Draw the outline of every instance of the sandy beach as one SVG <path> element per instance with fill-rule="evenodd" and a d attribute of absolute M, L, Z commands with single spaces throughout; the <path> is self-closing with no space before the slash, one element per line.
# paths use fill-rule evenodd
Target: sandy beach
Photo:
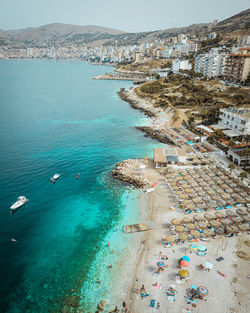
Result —
<path fill-rule="evenodd" d="M 168 225 L 173 217 L 182 218 L 183 212 L 179 209 L 174 211 L 170 211 L 171 200 L 166 192 L 163 180 L 161 175 L 151 168 L 147 168 L 147 174 L 153 181 L 158 182 L 155 193 L 140 195 L 140 201 L 141 209 L 150 213 L 148 219 L 152 224 L 153 229 L 144 233 L 145 244 L 143 244 L 137 254 L 136 264 L 134 268 L 128 294 L 126 298 L 126 303 L 130 312 L 137 313 L 152 312 L 150 305 L 150 300 L 153 299 L 161 304 L 158 312 L 169 312 L 173 313 L 190 311 L 203 313 L 208 312 L 220 313 L 221 312 L 231 312 L 244 313 L 249 312 L 249 299 L 248 272 L 249 262 L 241 259 L 236 256 L 235 251 L 241 248 L 250 253 L 250 249 L 243 243 L 247 236 L 239 237 L 235 236 L 231 238 L 222 237 L 218 239 L 211 239 L 207 242 L 198 241 L 198 244 L 205 244 L 208 250 L 207 256 L 199 256 L 193 253 L 190 255 L 187 242 L 181 245 L 175 245 L 165 248 L 160 239 L 168 233 Z M 196 309 L 187 303 L 186 298 L 186 290 L 192 286 L 190 285 L 205 286 L 209 289 L 209 295 L 203 300 L 198 300 Z M 179 284 L 176 281 L 178 259 L 185 255 L 189 256 L 191 259 L 189 270 L 190 274 L 190 279 Z M 161 255 L 167 255 L 168 259 L 166 263 L 168 267 L 160 274 L 155 273 L 157 262 L 161 260 Z M 166 291 L 169 285 L 175 285 L 176 289 L 176 302 L 168 301 Z M 207 261 L 211 262 L 214 267 L 210 272 L 204 272 L 199 269 L 199 265 Z M 140 296 L 140 288 L 143 283 L 146 290 L 150 295 L 142 300 Z M 214 259 L 221 257 L 225 259 L 219 262 Z M 225 277 L 219 275 L 217 271 L 225 275 Z"/>
<path fill-rule="evenodd" d="M 175 243 L 169 247 L 164 244 L 162 239 L 171 234 L 170 225 L 173 218 L 183 219 L 185 211 L 178 207 L 178 202 L 169 191 L 163 171 L 155 168 L 152 160 L 148 159 L 145 162 L 146 168 L 143 175 L 144 179 L 150 184 L 157 183 L 154 191 L 147 194 L 143 193 L 139 195 L 139 200 L 141 215 L 141 223 L 149 224 L 151 229 L 144 232 L 138 232 L 131 234 L 124 234 L 124 236 L 133 236 L 134 245 L 129 252 L 133 255 L 133 261 L 129 262 L 129 255 L 126 256 L 126 267 L 120 267 L 119 280 L 123 280 L 123 290 L 117 296 L 118 309 L 120 312 L 143 313 L 157 311 L 167 313 L 197 312 L 204 313 L 208 312 L 219 313 L 245 313 L 250 311 L 249 294 L 249 261 L 236 255 L 238 251 L 243 251 L 246 255 L 250 255 L 249 235 L 243 232 L 238 236 L 228 237 L 223 235 L 216 238 L 211 237 L 204 241 L 199 240 L 194 244 L 205 245 L 207 250 L 206 254 L 201 256 L 194 253 L 190 254 L 188 246 L 190 242 L 186 241 L 179 245 Z M 149 126 L 153 129 L 160 131 L 169 128 L 172 113 L 171 109 L 166 111 L 155 107 L 152 102 L 139 98 L 132 88 L 125 92 L 133 103 L 133 107 L 153 114 L 150 119 Z M 192 287 L 206 286 L 210 293 L 202 299 L 198 299 L 194 305 L 187 302 L 187 293 Z M 190 278 L 181 280 L 178 275 L 178 260 L 186 255 L 191 258 L 188 269 Z M 213 267 L 210 271 L 202 271 L 199 266 L 205 262 L 211 262 Z M 163 273 L 156 274 L 158 261 L 164 261 L 165 265 Z M 175 290 L 175 297 L 167 297 L 167 290 L 171 285 Z M 146 292 L 149 296 L 141 297 L 140 288 L 144 285 Z M 155 308 L 151 307 L 151 300 L 155 300 Z M 161 256 L 167 256 L 168 260 L 163 260 Z M 173 205 L 176 210 L 169 210 Z M 220 257 L 224 258 L 220 261 L 216 261 Z M 160 308 L 156 308 L 158 302 Z M 194 216 L 192 211 L 190 217 Z"/>

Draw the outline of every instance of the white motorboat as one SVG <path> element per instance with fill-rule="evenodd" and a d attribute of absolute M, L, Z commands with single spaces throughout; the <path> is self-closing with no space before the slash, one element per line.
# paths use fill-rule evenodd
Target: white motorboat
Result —
<path fill-rule="evenodd" d="M 24 196 L 19 196 L 21 197 L 18 197 L 16 202 L 9 208 L 13 211 L 14 211 L 26 204 L 29 200 Z"/>
<path fill-rule="evenodd" d="M 60 176 L 60 174 L 56 173 L 56 175 L 55 173 L 51 179 L 50 177 L 50 181 L 53 183 L 55 183 L 55 182 Z"/>

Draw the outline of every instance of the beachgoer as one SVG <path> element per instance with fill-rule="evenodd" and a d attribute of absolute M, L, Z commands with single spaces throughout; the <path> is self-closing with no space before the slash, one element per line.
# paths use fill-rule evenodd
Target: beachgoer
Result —
<path fill-rule="evenodd" d="M 146 291 L 144 286 L 143 284 L 140 290 L 140 294 L 142 299 L 145 298 L 142 296 L 146 294 Z"/>
<path fill-rule="evenodd" d="M 147 245 L 147 250 L 149 250 L 149 245 Z"/>
<path fill-rule="evenodd" d="M 157 303 L 157 309 L 161 308 L 160 307 L 160 303 L 158 301 Z"/>
<path fill-rule="evenodd" d="M 108 242 L 107 245 L 108 246 L 111 244 Z"/>
<path fill-rule="evenodd" d="M 100 285 L 101 282 L 100 278 L 99 280 L 98 278 L 97 283 L 99 283 Z"/>
<path fill-rule="evenodd" d="M 112 266 L 113 265 L 109 264 L 109 268 L 112 268 Z"/>

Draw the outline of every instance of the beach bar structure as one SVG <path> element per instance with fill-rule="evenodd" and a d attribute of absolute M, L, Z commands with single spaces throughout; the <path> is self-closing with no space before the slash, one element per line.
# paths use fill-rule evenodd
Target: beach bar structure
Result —
<path fill-rule="evenodd" d="M 155 166 L 156 168 L 165 167 L 169 164 L 181 164 L 179 163 L 185 164 L 187 160 L 186 159 L 186 153 L 184 149 L 180 148 L 155 148 L 154 151 L 154 160 Z"/>

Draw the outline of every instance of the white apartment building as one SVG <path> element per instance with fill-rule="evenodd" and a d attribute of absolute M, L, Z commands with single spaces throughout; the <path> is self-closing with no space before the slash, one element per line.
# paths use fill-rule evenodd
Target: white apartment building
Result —
<path fill-rule="evenodd" d="M 177 59 L 172 61 L 172 72 L 174 73 L 178 73 L 180 69 L 181 70 L 190 70 L 192 69 L 192 65 L 187 61 L 189 60 L 181 60 Z"/>
<path fill-rule="evenodd" d="M 223 131 L 226 135 L 230 133 L 233 135 L 234 132 L 234 136 L 249 135 L 250 133 L 250 109 L 246 108 L 226 108 L 224 109 L 220 109 L 221 113 L 219 116 L 221 120 L 220 120 L 218 124 L 227 128 L 231 130 L 231 132 Z"/>
<path fill-rule="evenodd" d="M 225 62 L 226 54 L 222 53 L 224 54 L 218 52 L 218 49 L 211 49 L 209 53 L 210 54 L 202 54 L 198 55 L 195 59 L 195 63 L 194 70 L 197 72 L 201 73 L 203 76 L 208 77 L 222 76 L 223 74 L 223 69 Z"/>

